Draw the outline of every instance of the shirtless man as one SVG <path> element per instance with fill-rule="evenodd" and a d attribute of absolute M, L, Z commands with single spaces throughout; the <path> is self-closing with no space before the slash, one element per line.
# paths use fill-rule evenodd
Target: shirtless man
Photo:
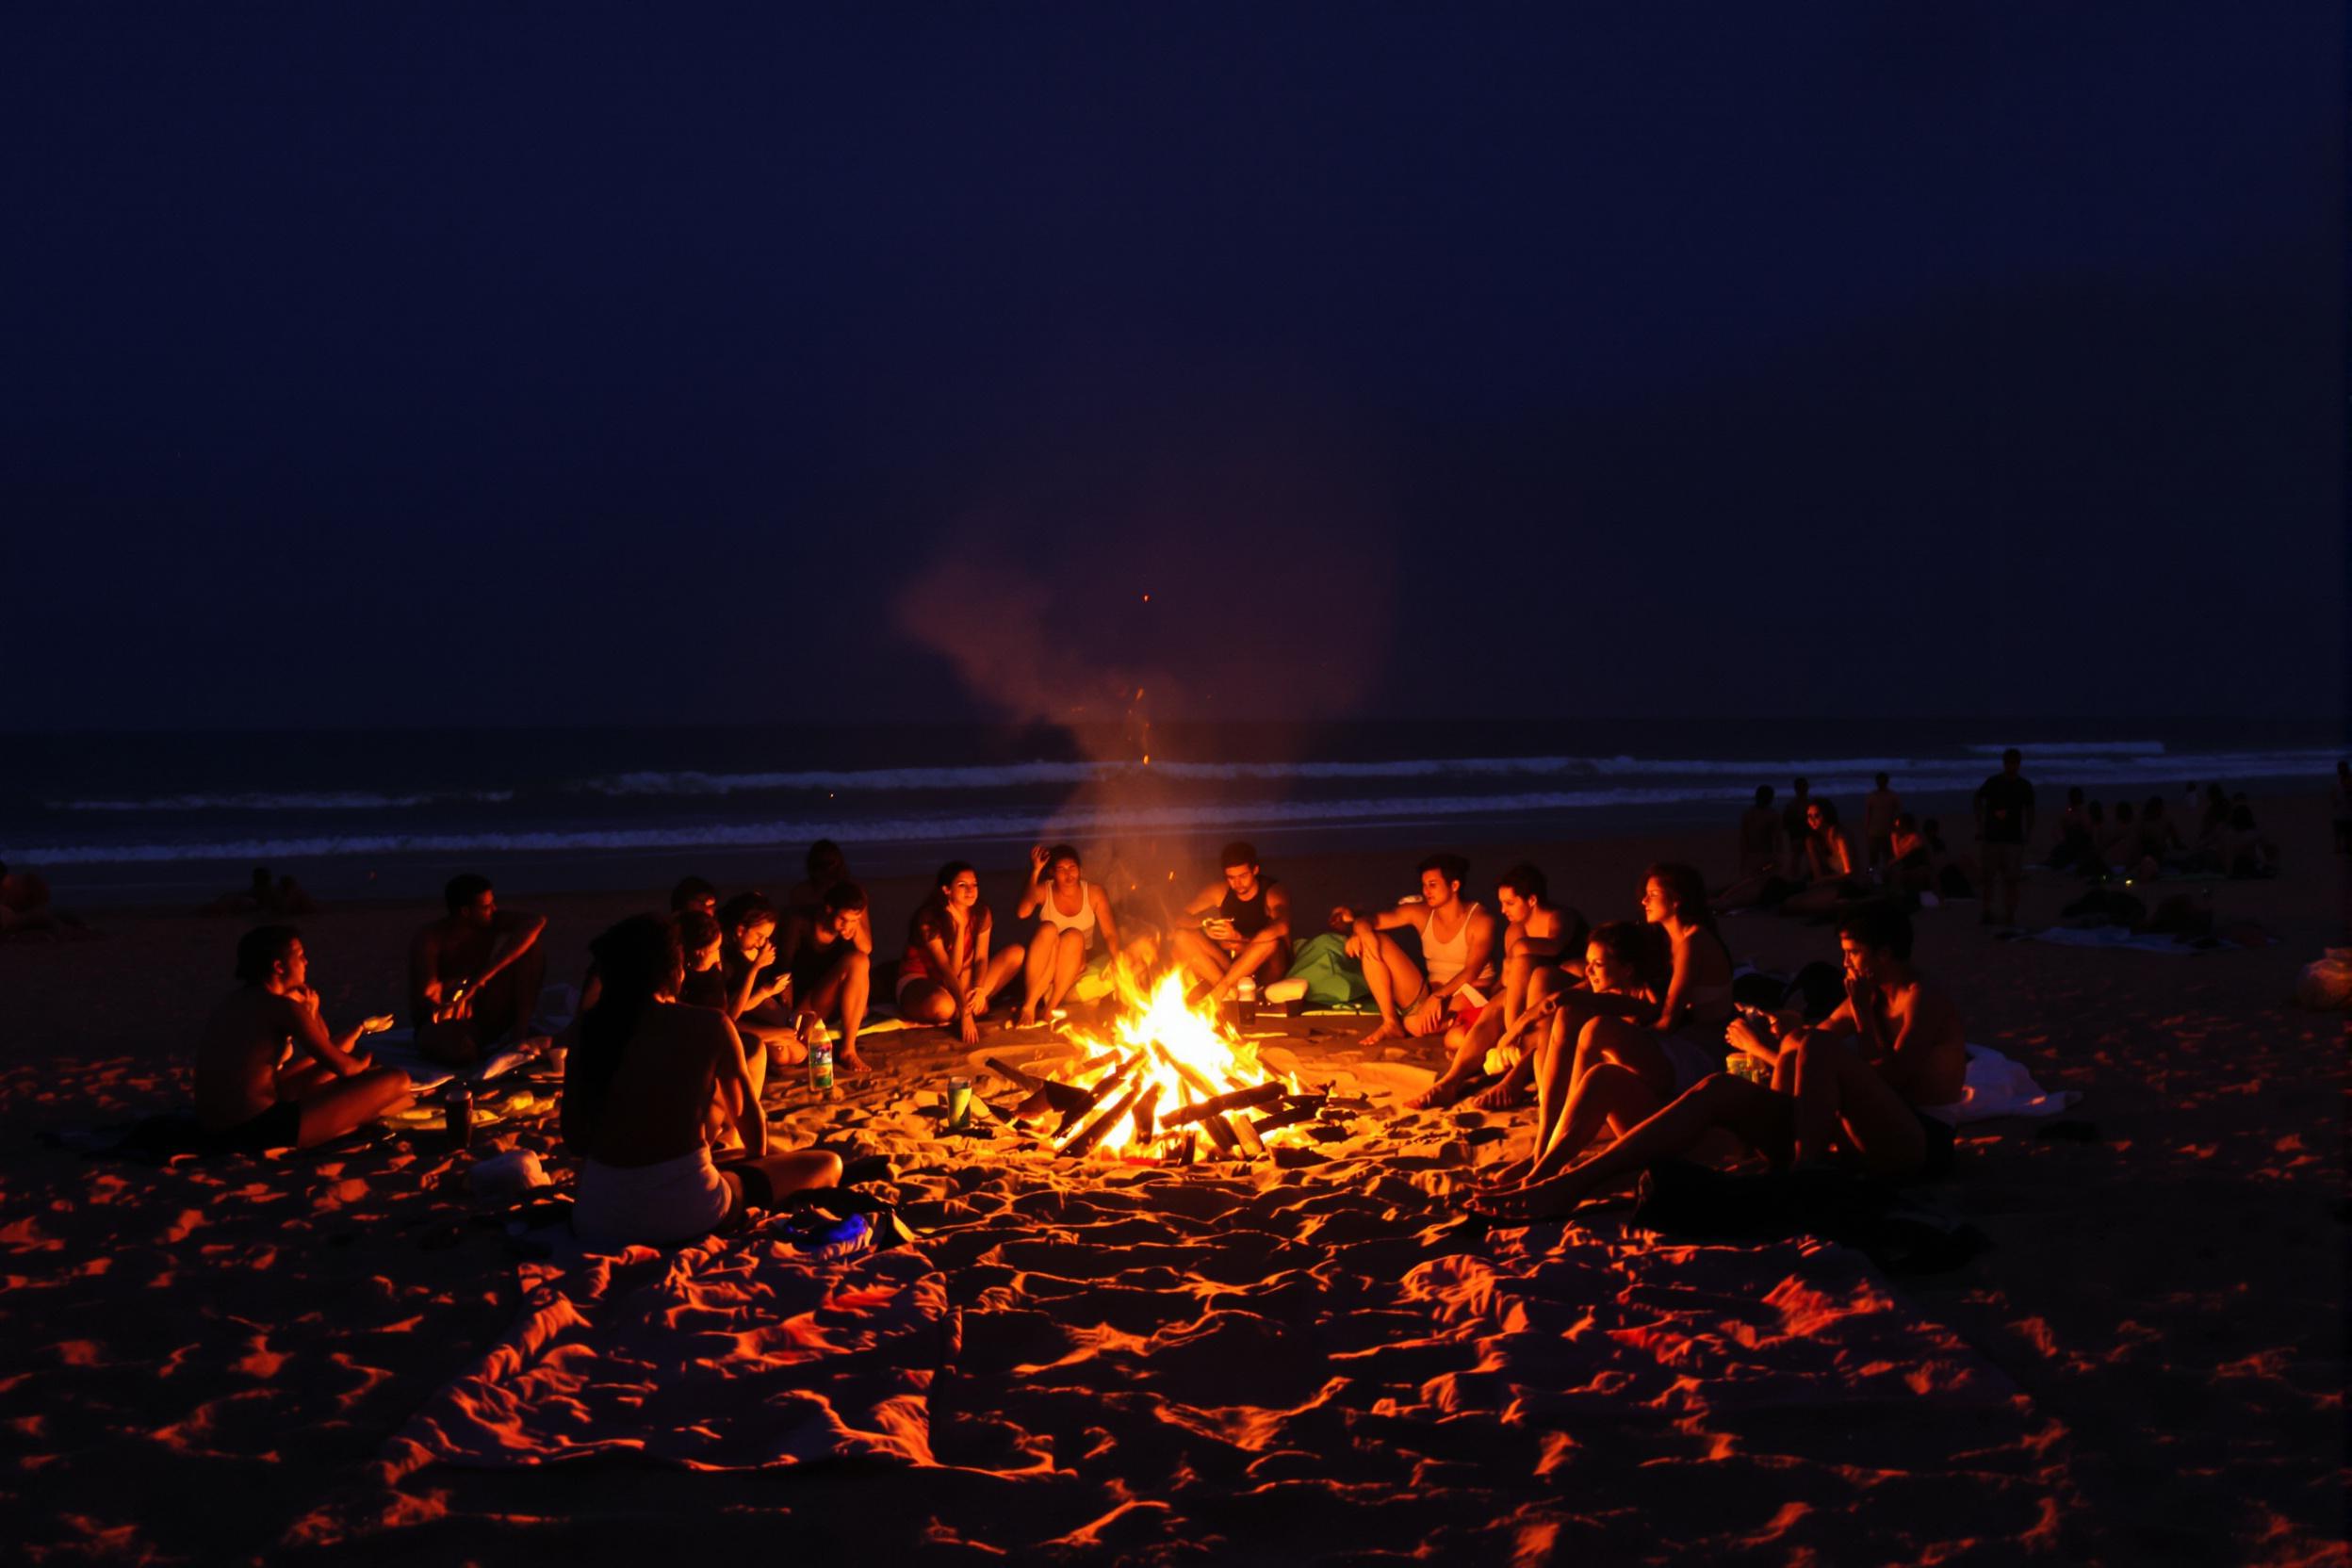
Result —
<path fill-rule="evenodd" d="M 396 1068 L 378 1068 L 353 1049 L 361 1037 L 391 1028 L 390 1015 L 370 1017 L 341 1036 L 331 1035 L 321 1019 L 318 994 L 307 983 L 307 958 L 298 932 L 290 926 L 268 925 L 246 932 L 237 946 L 236 976 L 242 984 L 213 1011 L 196 1050 L 194 1092 L 197 1116 L 218 1146 L 252 1152 L 315 1146 L 410 1104 L 408 1074 Z"/>
<path fill-rule="evenodd" d="M 835 883 L 821 897 L 814 922 L 804 931 L 787 957 L 796 1028 L 805 1040 L 809 1024 L 831 1018 L 841 1030 L 836 1060 L 840 1070 L 855 1073 L 868 1071 L 868 1064 L 858 1055 L 858 1045 L 870 997 L 873 947 L 867 897 L 861 886 L 846 880 Z"/>
<path fill-rule="evenodd" d="M 1382 1021 L 1359 1042 L 1364 1045 L 1471 1026 L 1490 1001 L 1488 988 L 1494 986 L 1497 928 L 1494 917 L 1460 896 L 1469 863 L 1461 856 L 1439 852 L 1420 862 L 1421 899 L 1364 915 L 1344 905 L 1331 910 L 1331 928 L 1351 933 L 1345 952 L 1360 961 Z M 1418 965 L 1386 931 L 1410 925 L 1421 933 L 1423 959 Z"/>
<path fill-rule="evenodd" d="M 498 909 L 491 881 L 474 873 L 453 877 L 445 888 L 446 917 L 428 923 L 413 939 L 410 956 L 410 989 L 417 1049 L 431 1058 L 457 1066 L 474 1063 L 526 1031 L 540 996 L 545 974 L 545 952 L 536 944 L 546 923 L 544 917 Z"/>
<path fill-rule="evenodd" d="M 1497 885 L 1497 906 L 1505 923 L 1499 1006 L 1487 1006 L 1469 1027 L 1448 1032 L 1453 1056 L 1446 1071 L 1414 1104 L 1445 1104 L 1482 1075 L 1486 1056 L 1506 1039 L 1518 1039 L 1514 1028 L 1527 1008 L 1576 983 L 1559 967 L 1566 948 L 1570 961 L 1580 959 L 1585 922 L 1573 910 L 1564 911 L 1548 903 L 1547 881 L 1541 870 L 1524 862 L 1504 873 Z M 1502 1076 L 1477 1094 L 1473 1103 L 1481 1109 L 1507 1110 L 1526 1102 L 1535 1053 L 1528 1049 L 1514 1054 Z"/>
<path fill-rule="evenodd" d="M 1987 778 L 1975 793 L 1973 802 L 1978 832 L 1984 903 L 1979 923 L 2014 924 L 2024 871 L 2025 850 L 2033 836 L 2034 822 L 2034 791 L 2021 774 L 2021 753 L 2015 747 L 2003 751 L 2001 772 Z"/>
<path fill-rule="evenodd" d="M 1498 1219 L 1565 1217 L 1580 1202 L 1665 1160 L 1684 1157 L 1716 1128 L 1727 1130 L 1779 1167 L 1799 1160 L 1838 1159 L 1886 1181 L 1939 1180 L 1952 1162 L 1952 1119 L 1965 1094 L 1967 1059 L 1961 1019 L 1948 995 L 1923 979 L 1911 962 L 1913 930 L 1907 915 L 1882 904 L 1855 910 L 1839 924 L 1849 1000 L 1820 1024 L 1791 1030 L 1775 1042 L 1744 1017 L 1731 1025 L 1731 1045 L 1772 1065 L 1772 1088 L 1723 1072 L 1703 1080 L 1609 1148 L 1552 1178 L 1473 1200 L 1473 1207 Z"/>
<path fill-rule="evenodd" d="M 1024 995 L 1015 1027 L 1028 1027 L 1037 1023 L 1040 1007 L 1052 1017 L 1089 962 L 1109 965 L 1119 951 L 1118 930 L 1109 900 L 1101 886 L 1084 880 L 1079 854 L 1070 844 L 1035 845 L 1031 851 L 1032 875 L 1017 906 L 1017 917 L 1037 916 L 1039 923 L 1024 960 Z"/>
<path fill-rule="evenodd" d="M 1178 928 L 1171 940 L 1177 960 L 1207 988 L 1205 1001 L 1221 1002 L 1248 976 L 1263 983 L 1280 978 L 1289 968 L 1291 951 L 1290 901 L 1282 882 L 1266 876 L 1253 845 L 1234 841 L 1220 851 L 1221 880 L 1205 885 L 1184 908 L 1195 923 Z"/>

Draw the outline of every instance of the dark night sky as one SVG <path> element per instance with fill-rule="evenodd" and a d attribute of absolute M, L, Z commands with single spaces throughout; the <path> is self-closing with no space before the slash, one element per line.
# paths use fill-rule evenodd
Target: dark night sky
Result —
<path fill-rule="evenodd" d="M 1537 712 L 2325 713 L 2340 701 L 2344 594 L 2340 447 L 2344 38 L 2333 5 L 1839 7 L 984 7 L 694 9 L 16 7 L 0 36 L 5 358 L 0 546 L 12 661 L 0 726 L 888 720 L 973 711 L 943 647 L 1013 708 L 1061 713 L 1140 678 L 1166 716 Z"/>

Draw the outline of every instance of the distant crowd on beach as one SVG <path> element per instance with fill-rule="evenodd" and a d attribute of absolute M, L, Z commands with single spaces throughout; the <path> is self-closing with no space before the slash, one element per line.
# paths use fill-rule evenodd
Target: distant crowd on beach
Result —
<path fill-rule="evenodd" d="M 1907 811 L 1885 774 L 1862 804 L 1858 850 L 1834 806 L 1799 779 L 1787 804 L 1766 786 L 1740 820 L 1732 875 L 1713 888 L 1689 864 L 1653 864 L 1622 917 L 1595 923 L 1555 901 L 1539 868 L 1514 864 L 1475 897 L 1465 858 L 1444 851 L 1419 861 L 1415 890 L 1396 902 L 1341 903 L 1312 931 L 1250 842 L 1227 843 L 1179 910 L 1139 907 L 1089 875 L 1074 845 L 1035 845 L 1003 934 L 971 862 L 948 861 L 910 919 L 895 961 L 878 961 L 867 898 L 839 844 L 819 841 L 781 898 L 682 879 L 664 911 L 630 917 L 592 942 L 577 1015 L 563 1036 L 563 1137 L 580 1166 L 574 1225 L 593 1240 L 671 1242 L 724 1227 L 841 1173 L 832 1153 L 772 1149 L 761 1104 L 774 1075 L 837 1037 L 839 1071 L 865 1073 L 877 988 L 904 1024 L 944 1028 L 974 1045 L 985 1023 L 1021 1030 L 1116 1003 L 1120 981 L 1181 970 L 1196 1004 L 1217 1004 L 1239 993 L 1358 1004 L 1376 1015 L 1361 1043 L 1429 1041 L 1438 1071 L 1416 1109 L 1473 1097 L 1480 1108 L 1533 1115 L 1533 1152 L 1484 1183 L 1472 1204 L 1500 1218 L 1554 1215 L 1666 1159 L 1732 1146 L 1776 1166 L 1822 1158 L 1886 1181 L 1932 1180 L 1948 1170 L 1968 1063 L 1958 1004 L 1914 965 L 1915 909 L 1981 896 L 1983 923 L 2011 923 L 2037 825 L 2036 792 L 2014 749 L 1973 794 L 1972 855 L 1948 851 L 1937 822 Z M 212 906 L 260 921 L 237 942 L 234 990 L 210 1018 L 196 1053 L 195 1110 L 214 1146 L 243 1151 L 316 1146 L 412 1103 L 410 1074 L 376 1061 L 361 1042 L 396 1025 L 389 1013 L 330 1030 L 293 916 L 315 907 L 295 882 L 257 870 L 251 885 Z M 533 1018 L 547 979 L 546 920 L 501 905 L 489 879 L 467 873 L 446 886 L 443 911 L 411 939 L 406 1017 L 419 1055 L 466 1071 L 508 1049 L 546 1049 Z M 2166 874 L 2267 875 L 2278 862 L 2245 797 L 2211 785 L 2175 818 L 2161 798 L 2110 812 L 2071 790 L 2045 866 L 2095 880 Z M 1813 972 L 1784 978 L 1743 970 L 1723 936 L 1720 916 L 1763 906 L 1824 921 L 1836 939 Z M 13 933 L 60 924 L 37 877 L 0 867 L 0 906 Z M 2352 856 L 2352 766 L 2339 766 L 2333 817 L 2336 852 Z"/>

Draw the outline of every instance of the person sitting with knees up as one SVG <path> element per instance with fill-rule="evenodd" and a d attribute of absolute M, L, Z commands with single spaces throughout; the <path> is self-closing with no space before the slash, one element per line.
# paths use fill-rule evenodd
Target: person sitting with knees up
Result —
<path fill-rule="evenodd" d="M 580 1165 L 572 1221 L 575 1233 L 590 1246 L 673 1245 L 742 1224 L 751 1209 L 771 1208 L 791 1192 L 836 1184 L 842 1169 L 838 1155 L 816 1150 L 773 1154 L 740 1036 L 723 1012 L 671 1002 L 684 981 L 684 963 L 676 924 L 664 917 L 645 913 L 612 926 L 591 945 L 604 984 L 598 1003 L 582 1018 L 579 1042 L 567 1056 L 562 1110 L 562 1135 Z M 716 1164 L 706 1134 L 714 1104 L 742 1143 L 743 1156 Z"/>
<path fill-rule="evenodd" d="M 197 1116 L 217 1147 L 254 1152 L 286 1148 L 311 1148 L 410 1104 L 410 1077 L 399 1068 L 378 1067 L 355 1047 L 361 1037 L 391 1028 L 390 1015 L 369 1017 L 340 1036 L 330 1033 L 321 1018 L 318 992 L 309 984 L 306 954 L 298 930 L 287 925 L 265 925 L 246 932 L 237 946 L 236 975 L 241 986 L 214 1009 L 197 1047 L 194 1087 Z"/>
<path fill-rule="evenodd" d="M 1254 846 L 1243 841 L 1226 843 L 1220 853 L 1221 880 L 1207 883 L 1184 908 L 1198 924 L 1178 927 L 1170 940 L 1175 956 L 1200 988 L 1201 999 L 1213 1004 L 1225 1000 L 1246 977 L 1262 985 L 1282 976 L 1291 962 L 1289 893 L 1279 880 L 1266 875 Z"/>
<path fill-rule="evenodd" d="M 966 1046 L 978 1042 L 978 1021 L 987 1016 L 993 996 L 1020 972 L 1026 953 L 1020 942 L 992 953 L 992 913 L 980 899 L 976 872 L 969 862 L 951 861 L 939 869 L 936 892 L 911 916 L 896 992 L 899 1015 L 909 1023 L 954 1024 Z"/>
<path fill-rule="evenodd" d="M 840 1030 L 836 1065 L 842 1071 L 858 1074 L 869 1070 L 858 1048 L 870 997 L 873 946 L 867 896 L 859 884 L 843 880 L 827 889 L 820 899 L 816 921 L 801 932 L 797 945 L 788 956 L 795 1029 L 805 1041 L 810 1025 L 829 1019 Z"/>
<path fill-rule="evenodd" d="M 1090 969 L 1106 970 L 1119 950 L 1117 923 L 1108 900 L 1101 887 L 1084 879 L 1078 851 L 1069 844 L 1032 846 L 1032 875 L 1016 909 L 1020 919 L 1036 914 L 1039 923 L 1028 950 L 1023 975 L 1023 1003 L 1015 1026 L 1027 1027 L 1037 1023 L 1041 1009 L 1050 1018 L 1075 985 L 1081 973 Z"/>

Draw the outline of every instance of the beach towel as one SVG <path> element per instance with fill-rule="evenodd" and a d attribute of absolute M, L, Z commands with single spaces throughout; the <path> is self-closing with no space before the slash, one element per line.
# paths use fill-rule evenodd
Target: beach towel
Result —
<path fill-rule="evenodd" d="M 1360 963 L 1345 955 L 1346 938 L 1326 931 L 1298 943 L 1285 979 L 1306 982 L 1305 997 L 1310 1009 L 1353 1008 L 1371 1000 Z"/>
<path fill-rule="evenodd" d="M 668 1252 L 636 1246 L 607 1254 L 586 1250 L 561 1230 L 555 1257 L 521 1266 L 525 1303 L 518 1319 L 480 1362 L 436 1393 L 387 1446 L 384 1463 L 394 1478 L 433 1462 L 482 1468 L 527 1467 L 616 1454 L 690 1469 L 746 1471 L 851 1457 L 931 1464 L 927 1393 L 934 1372 L 954 1355 L 957 1329 L 942 1278 L 917 1246 L 874 1251 L 870 1218 L 806 1209 Z"/>
<path fill-rule="evenodd" d="M 2177 956 L 2189 956 L 2205 952 L 2234 949 L 2247 944 L 2217 935 L 2190 939 L 2161 933 L 2139 933 L 2126 926 L 2105 925 L 2086 928 L 2054 927 L 2033 933 L 2030 939 L 2072 947 L 2124 949 Z"/>

